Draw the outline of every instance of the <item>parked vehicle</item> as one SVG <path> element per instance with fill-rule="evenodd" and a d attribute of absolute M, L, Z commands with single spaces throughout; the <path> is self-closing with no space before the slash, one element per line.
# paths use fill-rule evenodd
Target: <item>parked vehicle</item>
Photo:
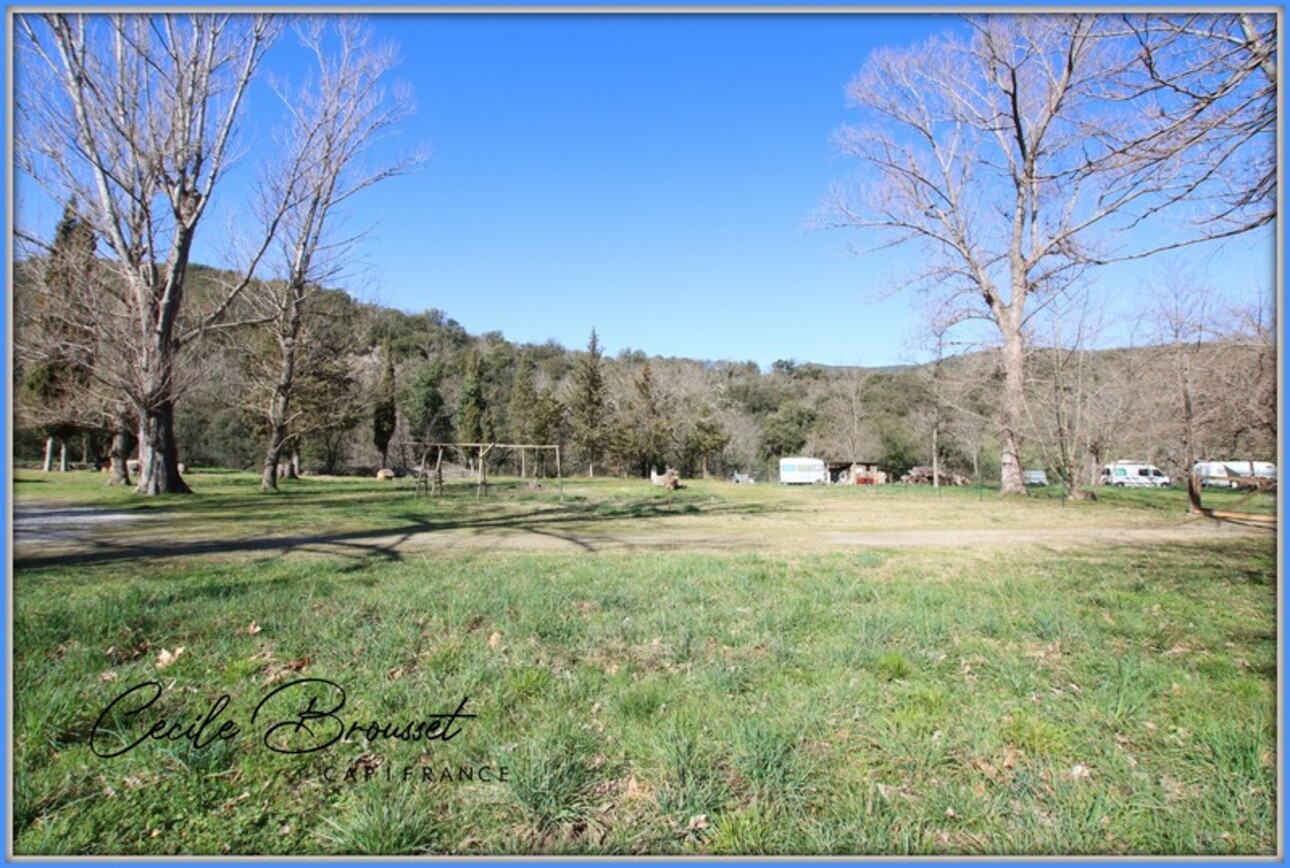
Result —
<path fill-rule="evenodd" d="M 1194 467 L 1194 473 L 1202 486 L 1235 489 L 1275 486 L 1277 479 L 1277 466 L 1271 462 L 1253 461 L 1199 461 Z"/>
<path fill-rule="evenodd" d="M 779 477 L 781 483 L 790 484 L 824 484 L 828 482 L 828 474 L 825 462 L 819 459 L 804 457 L 792 457 L 780 459 Z"/>
<path fill-rule="evenodd" d="M 1037 470 L 1028 470 L 1023 472 L 1023 478 L 1025 486 L 1047 486 L 1049 483 L 1045 470 L 1039 469 Z"/>
<path fill-rule="evenodd" d="M 1120 461 L 1103 466 L 1100 482 L 1103 484 L 1118 487 L 1166 487 L 1170 485 L 1170 478 L 1154 465 L 1142 462 Z"/>

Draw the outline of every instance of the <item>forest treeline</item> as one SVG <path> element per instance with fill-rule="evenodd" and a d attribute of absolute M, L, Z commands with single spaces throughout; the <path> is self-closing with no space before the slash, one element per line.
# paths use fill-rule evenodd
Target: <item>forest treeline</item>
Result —
<path fill-rule="evenodd" d="M 773 481 L 779 457 L 802 454 L 833 460 L 875 462 L 894 478 L 920 464 L 991 485 L 998 479 L 998 354 L 987 350 L 921 364 L 884 368 L 838 367 L 781 359 L 763 371 L 756 362 L 657 357 L 640 348 L 604 356 L 593 330 L 586 347 L 514 343 L 497 331 L 473 336 L 440 309 L 411 313 L 357 301 L 341 289 L 320 292 L 301 325 L 285 472 L 368 475 L 383 467 L 408 469 L 419 463 L 418 441 L 560 444 L 565 474 L 642 476 L 671 465 L 687 477 L 747 473 Z M 1228 317 L 1226 329 L 1178 331 L 1173 342 L 1117 351 L 1031 345 L 1028 365 L 1026 463 L 1074 486 L 1092 484 L 1101 462 L 1129 458 L 1151 461 L 1175 475 L 1185 467 L 1187 426 L 1183 386 L 1191 406 L 1191 438 L 1199 457 L 1275 459 L 1277 430 L 1275 332 L 1264 316 Z M 102 464 L 109 448 L 118 403 L 76 367 L 90 360 L 51 362 L 50 314 L 39 290 L 52 261 L 30 259 L 17 267 L 14 386 L 16 460 Z M 180 459 L 189 466 L 259 470 L 268 434 L 263 407 L 273 391 L 276 366 L 273 329 L 252 325 L 212 333 L 186 346 L 177 384 L 176 431 Z M 497 450 L 489 454 L 490 472 L 552 476 L 553 453 Z M 191 316 L 197 319 L 228 274 L 194 265 L 189 278 Z M 448 459 L 467 463 L 466 452 Z"/>

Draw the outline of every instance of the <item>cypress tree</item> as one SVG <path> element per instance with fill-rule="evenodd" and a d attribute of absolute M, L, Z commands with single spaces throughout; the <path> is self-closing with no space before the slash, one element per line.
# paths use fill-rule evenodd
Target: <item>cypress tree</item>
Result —
<path fill-rule="evenodd" d="M 586 354 L 579 359 L 574 372 L 574 392 L 571 403 L 573 441 L 582 451 L 588 463 L 588 476 L 594 476 L 595 464 L 606 441 L 609 430 L 602 355 L 596 331 L 593 327 Z"/>

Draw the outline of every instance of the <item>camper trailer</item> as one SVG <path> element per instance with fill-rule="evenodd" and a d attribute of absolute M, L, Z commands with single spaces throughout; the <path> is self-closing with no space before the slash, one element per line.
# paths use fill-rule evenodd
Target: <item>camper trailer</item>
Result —
<path fill-rule="evenodd" d="M 802 457 L 781 458 L 779 469 L 780 482 L 786 484 L 824 484 L 828 482 L 828 474 L 827 467 L 824 461 L 819 459 Z"/>
<path fill-rule="evenodd" d="M 1277 468 L 1274 463 L 1259 461 L 1201 461 L 1194 466 L 1194 472 L 1201 485 L 1205 487 L 1236 488 L 1251 488 L 1276 486 Z"/>

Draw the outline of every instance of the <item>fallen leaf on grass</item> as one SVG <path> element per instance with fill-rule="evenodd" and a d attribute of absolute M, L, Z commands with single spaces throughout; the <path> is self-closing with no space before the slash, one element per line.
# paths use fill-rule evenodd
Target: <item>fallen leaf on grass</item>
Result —
<path fill-rule="evenodd" d="M 688 829 L 691 831 L 699 831 L 707 828 L 710 825 L 707 814 L 700 814 L 692 816 L 688 822 Z"/>
<path fill-rule="evenodd" d="M 496 649 L 500 643 L 502 636 L 500 632 L 495 631 L 488 637 L 488 646 L 492 649 Z"/>
<path fill-rule="evenodd" d="M 1091 778 L 1091 773 L 1090 769 L 1082 764 L 1076 764 L 1070 771 L 1072 778 L 1078 781 L 1081 780 L 1086 780 Z"/>
<path fill-rule="evenodd" d="M 175 663 L 185 650 L 185 646 L 177 646 L 173 653 L 164 648 L 160 652 L 155 663 L 157 670 L 164 670 Z"/>
<path fill-rule="evenodd" d="M 114 671 L 105 671 L 100 674 L 100 679 L 105 682 L 111 682 L 117 680 L 118 674 Z"/>
<path fill-rule="evenodd" d="M 255 635 L 261 632 L 261 628 L 256 621 L 253 620 L 247 628 L 245 628 L 245 633 L 248 635 Z"/>

